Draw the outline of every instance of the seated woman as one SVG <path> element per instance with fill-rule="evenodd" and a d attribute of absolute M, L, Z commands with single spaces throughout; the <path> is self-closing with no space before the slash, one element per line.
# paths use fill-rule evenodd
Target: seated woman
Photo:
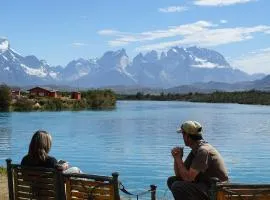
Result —
<path fill-rule="evenodd" d="M 47 132 L 42 130 L 37 130 L 32 137 L 29 147 L 28 154 L 24 156 L 21 162 L 21 165 L 28 166 L 36 167 L 55 168 L 64 172 L 65 173 L 81 173 L 80 169 L 76 167 L 73 167 L 69 168 L 68 163 L 61 160 L 59 162 L 53 157 L 48 155 L 49 152 L 51 148 L 52 143 L 52 139 L 51 135 Z"/>

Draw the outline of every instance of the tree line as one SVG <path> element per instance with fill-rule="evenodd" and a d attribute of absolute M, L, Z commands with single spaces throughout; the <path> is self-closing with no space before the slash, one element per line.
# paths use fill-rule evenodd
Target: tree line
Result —
<path fill-rule="evenodd" d="M 216 91 L 212 93 L 207 94 L 205 93 L 196 93 L 198 92 L 193 93 L 191 92 L 186 94 L 168 93 L 152 94 L 144 94 L 143 92 L 139 92 L 135 94 L 131 95 L 118 95 L 118 99 L 121 100 L 144 100 L 167 101 L 183 101 L 196 102 L 219 103 L 230 103 L 247 104 L 270 105 L 270 92 L 254 90 L 250 90 L 248 91 L 226 92 L 220 91 Z"/>

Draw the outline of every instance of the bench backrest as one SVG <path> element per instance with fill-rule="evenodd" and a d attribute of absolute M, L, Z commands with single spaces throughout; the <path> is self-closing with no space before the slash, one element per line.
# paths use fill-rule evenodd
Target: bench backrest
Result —
<path fill-rule="evenodd" d="M 8 185 L 9 187 L 9 200 L 25 199 L 29 199 L 48 200 L 48 199 L 53 200 L 64 199 L 64 188 L 61 183 L 61 179 L 62 173 L 57 171 L 56 169 L 45 168 L 29 167 L 24 167 L 20 165 L 11 164 L 11 160 L 7 160 Z"/>
<path fill-rule="evenodd" d="M 216 189 L 212 191 L 212 193 L 211 200 L 270 200 L 270 185 L 268 184 L 233 184 L 227 183 L 225 184 L 218 184 L 216 185 Z"/>
<path fill-rule="evenodd" d="M 118 173 L 113 173 L 111 177 L 109 176 L 87 175 L 89 174 L 63 174 L 66 187 L 66 196 L 67 200 L 75 199 L 86 200 L 92 199 L 97 200 L 120 200 L 118 184 Z"/>
<path fill-rule="evenodd" d="M 24 200 L 28 199 L 33 200 L 75 200 L 73 199 L 82 200 L 120 200 L 119 188 L 118 173 L 113 173 L 112 176 L 106 176 L 83 174 L 65 174 L 55 169 L 34 167 L 27 167 L 11 163 L 11 159 L 7 159 L 7 173 L 8 177 L 9 199 L 12 200 Z M 151 189 L 146 192 L 151 192 L 151 200 L 156 200 L 156 186 L 151 185 Z M 124 188 L 120 189 L 123 191 Z"/>

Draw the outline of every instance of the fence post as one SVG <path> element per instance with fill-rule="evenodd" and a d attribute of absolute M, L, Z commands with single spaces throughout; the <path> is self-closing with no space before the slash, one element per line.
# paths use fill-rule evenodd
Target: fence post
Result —
<path fill-rule="evenodd" d="M 150 190 L 151 188 L 150 192 L 151 190 L 151 200 L 156 200 L 156 190 L 157 186 L 153 185 L 150 185 Z"/>
<path fill-rule="evenodd" d="M 118 180 L 119 173 L 115 172 L 113 173 L 112 174 L 114 187 L 114 191 L 115 197 L 116 200 L 120 200 L 119 189 L 118 183 L 119 185 Z"/>
<path fill-rule="evenodd" d="M 10 159 L 6 159 L 7 167 L 7 172 L 8 182 L 9 198 L 10 200 L 14 200 L 14 195 L 13 190 L 14 192 L 13 186 L 13 182 L 12 171 L 11 164 L 12 160 Z"/>

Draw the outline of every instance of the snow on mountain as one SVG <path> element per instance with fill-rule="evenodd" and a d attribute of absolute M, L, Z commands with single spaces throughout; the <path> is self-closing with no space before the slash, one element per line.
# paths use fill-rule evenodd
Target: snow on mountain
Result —
<path fill-rule="evenodd" d="M 223 56 L 219 53 L 215 51 L 209 49 L 196 47 L 194 46 L 195 47 L 190 47 L 185 50 L 194 58 L 205 60 L 205 62 L 213 63 L 217 66 L 230 67 L 230 65 Z"/>
<path fill-rule="evenodd" d="M 26 84 L 31 84 L 34 82 L 40 82 L 44 83 L 53 81 L 52 77 L 49 74 L 49 65 L 39 60 L 34 56 L 28 56 L 24 57 L 12 49 L 10 47 L 10 42 L 6 39 L 0 39 L 0 44 L 1 48 L 0 53 L 0 81 L 10 84 L 19 84 L 17 85 Z"/>
<path fill-rule="evenodd" d="M 6 39 L 2 38 L 2 40 L 0 37 L 0 53 L 2 53 L 8 50 L 9 48 L 9 41 Z"/>
<path fill-rule="evenodd" d="M 25 70 L 26 73 L 32 76 L 42 77 L 46 77 L 48 74 L 45 68 L 43 67 L 38 68 L 38 69 L 27 67 L 26 65 L 22 64 L 21 63 L 21 67 Z"/>
<path fill-rule="evenodd" d="M 194 60 L 194 61 L 198 63 L 199 64 L 193 64 L 192 67 L 207 68 L 221 67 L 221 68 L 224 66 L 220 66 L 215 63 L 208 62 L 207 60 L 195 57 Z"/>
<path fill-rule="evenodd" d="M 136 80 L 133 77 L 127 70 L 127 69 L 129 65 L 129 59 L 124 49 L 120 49 L 122 50 L 114 51 L 116 52 L 112 51 L 105 52 L 101 58 L 96 60 L 96 66 L 95 68 L 96 70 L 81 78 L 77 81 L 77 84 L 81 86 L 96 87 L 104 87 L 114 85 L 132 85 L 136 84 Z"/>
<path fill-rule="evenodd" d="M 76 80 L 80 78 L 96 71 L 98 67 L 97 64 L 95 60 L 87 60 L 80 58 L 81 59 L 74 60 L 67 64 L 68 65 L 64 68 L 63 69 L 61 73 L 61 79 L 67 81 L 72 81 Z"/>

